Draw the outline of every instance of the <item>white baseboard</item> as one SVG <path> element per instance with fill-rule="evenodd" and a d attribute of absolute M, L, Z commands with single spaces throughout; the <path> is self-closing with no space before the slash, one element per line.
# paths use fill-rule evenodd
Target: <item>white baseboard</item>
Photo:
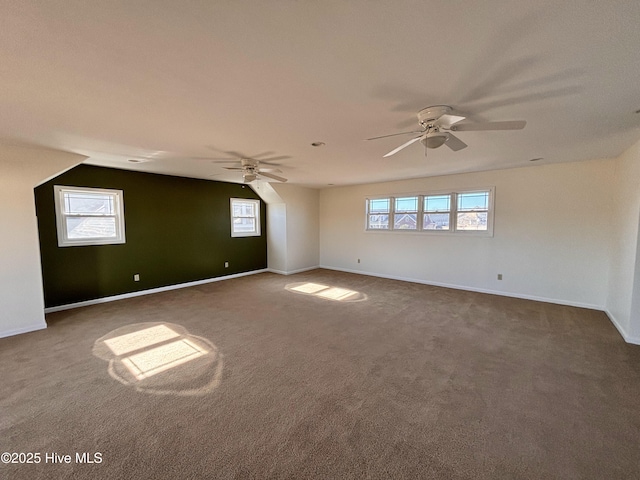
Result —
<path fill-rule="evenodd" d="M 261 269 L 252 271 L 196 281 L 173 285 L 128 293 L 106 297 L 69 304 L 45 308 L 45 313 L 49 313 L 98 304 L 146 295 L 172 290 L 190 287 L 220 281 L 251 275 L 268 272 L 268 269 Z"/>
<path fill-rule="evenodd" d="M 28 333 L 34 331 L 45 329 L 48 327 L 45 322 L 36 324 L 22 327 L 15 329 L 0 332 L 0 338 L 3 338 L 21 334 Z"/>
<path fill-rule="evenodd" d="M 603 310 L 603 307 L 598 305 L 555 299 L 524 294 L 507 292 L 459 285 L 428 281 L 420 279 L 382 274 L 371 272 L 333 267 L 321 265 L 320 268 L 377 277 L 403 281 L 441 287 L 475 292 L 524 299 L 557 304 L 597 310 Z"/>
<path fill-rule="evenodd" d="M 636 345 L 640 345 L 640 337 L 636 337 L 629 335 L 620 323 L 610 311 L 606 310 L 605 309 L 605 313 L 616 328 L 625 341 L 628 343 Z"/>
<path fill-rule="evenodd" d="M 307 267 L 300 269 L 290 271 L 286 271 L 269 268 L 267 270 L 270 272 L 282 275 L 290 275 L 304 272 L 317 269 L 319 268 L 323 268 L 316 265 L 317 266 Z"/>

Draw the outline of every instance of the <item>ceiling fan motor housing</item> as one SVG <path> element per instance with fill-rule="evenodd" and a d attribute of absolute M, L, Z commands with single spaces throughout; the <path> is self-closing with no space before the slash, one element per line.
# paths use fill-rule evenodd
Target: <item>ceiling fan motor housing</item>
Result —
<path fill-rule="evenodd" d="M 442 105 L 438 105 L 436 106 L 431 106 L 419 111 L 417 115 L 420 125 L 425 126 L 431 124 L 437 120 L 444 115 L 449 113 L 452 110 L 450 106 Z"/>

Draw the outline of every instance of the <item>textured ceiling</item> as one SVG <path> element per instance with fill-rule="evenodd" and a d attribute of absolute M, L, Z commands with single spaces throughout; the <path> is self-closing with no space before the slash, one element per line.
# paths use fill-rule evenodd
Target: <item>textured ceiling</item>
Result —
<path fill-rule="evenodd" d="M 237 156 L 284 157 L 274 162 L 291 183 L 320 187 L 531 165 L 529 159 L 543 157 L 539 164 L 615 157 L 640 138 L 640 33 L 640 1 L 616 1 L 403 1 L 399 0 L 249 1 L 47 1 L 12 0 L 3 2 L 0 23 L 0 140 L 40 145 L 85 154 L 93 164 L 218 180 L 241 181 L 239 173 L 228 171 L 213 160 Z M 386 159 L 381 156 L 411 137 L 394 137 L 367 142 L 365 138 L 414 129 L 418 109 L 444 103 L 474 121 L 527 120 L 527 127 L 522 131 L 458 133 L 469 147 L 455 153 L 445 146 L 427 153 L 419 142 Z M 311 147 L 316 140 L 327 144 L 322 147 Z"/>

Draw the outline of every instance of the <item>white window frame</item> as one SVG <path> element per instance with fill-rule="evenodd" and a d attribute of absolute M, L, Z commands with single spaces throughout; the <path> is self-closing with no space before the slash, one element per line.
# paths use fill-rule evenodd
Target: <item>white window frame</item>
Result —
<path fill-rule="evenodd" d="M 260 216 L 260 201 L 254 199 L 232 198 L 230 200 L 231 228 L 231 237 L 242 237 L 259 236 L 261 235 Z M 254 218 L 255 226 L 254 230 L 246 232 L 235 231 L 234 220 L 237 218 Z M 254 206 L 253 210 L 256 215 L 250 216 L 234 217 L 234 203 L 248 203 Z"/>
<path fill-rule="evenodd" d="M 376 198 L 367 199 L 366 206 L 366 224 L 365 228 L 369 231 L 389 231 L 392 226 L 393 217 L 392 213 L 393 209 L 392 203 L 395 199 L 388 197 L 380 197 Z M 378 199 L 387 199 L 389 207 L 387 211 L 382 213 L 370 213 L 370 200 L 376 200 Z M 386 228 L 371 228 L 371 217 L 375 215 L 387 215 L 388 219 L 388 223 Z"/>
<path fill-rule="evenodd" d="M 452 200 L 455 200 L 455 205 L 452 205 L 452 218 L 455 228 L 455 232 L 467 235 L 468 234 L 485 234 L 489 231 L 491 236 L 493 235 L 493 208 L 494 188 L 489 189 L 481 189 L 467 190 L 455 192 Z M 467 212 L 487 212 L 487 230 L 467 230 L 458 228 L 458 214 Z M 459 211 L 458 201 L 460 194 L 477 194 L 480 193 L 488 193 L 488 202 L 487 209 L 467 210 Z"/>
<path fill-rule="evenodd" d="M 403 196 L 396 196 L 392 198 L 392 207 L 391 205 L 392 212 L 390 216 L 391 221 L 390 224 L 390 229 L 398 231 L 398 230 L 407 231 L 421 231 L 420 214 L 420 207 L 421 195 L 405 195 Z M 416 214 L 416 228 L 408 228 L 404 229 L 395 227 L 396 223 L 396 216 L 400 216 L 406 214 Z M 398 206 L 397 204 L 398 200 L 414 199 L 415 197 L 416 203 L 416 210 L 398 210 Z"/>
<path fill-rule="evenodd" d="M 421 227 L 421 231 L 425 232 L 438 234 L 443 233 L 451 233 L 453 230 L 452 212 L 451 214 L 452 207 L 453 195 L 450 191 L 444 193 L 440 192 L 438 193 L 427 193 L 421 196 L 420 200 L 421 202 L 420 209 Z M 424 216 L 428 214 L 446 214 L 449 218 L 449 228 L 445 230 L 441 229 L 425 229 Z M 441 211 L 437 210 L 433 211 L 429 210 L 425 210 L 425 199 L 429 197 L 449 197 L 449 209 Z"/>
<path fill-rule="evenodd" d="M 123 191 L 119 190 L 85 187 L 66 186 L 54 185 L 54 197 L 58 243 L 59 247 L 120 244 L 126 244 L 124 214 L 124 206 Z M 71 217 L 108 217 L 115 218 L 115 227 L 116 233 L 115 237 L 104 237 L 68 238 L 67 224 L 66 220 Z M 70 214 L 65 211 L 65 206 L 64 195 L 69 192 L 107 195 L 113 197 L 114 207 L 114 214 L 102 214 L 89 212 L 82 214 Z"/>
<path fill-rule="evenodd" d="M 365 231 L 371 233 L 379 232 L 412 233 L 430 235 L 441 235 L 476 236 L 493 237 L 494 225 L 494 209 L 495 187 L 452 190 L 402 194 L 370 196 L 366 198 L 366 208 Z M 477 210 L 479 212 L 487 212 L 487 226 L 486 230 L 469 230 L 459 229 L 457 224 L 458 218 L 458 197 L 462 194 L 472 194 L 475 193 L 488 193 L 488 208 Z M 424 206 L 424 198 L 430 196 L 449 196 L 449 230 L 425 229 L 423 223 L 425 213 Z M 417 229 L 395 229 L 395 203 L 396 199 L 413 197 L 418 197 L 418 220 Z M 380 200 L 383 199 L 389 200 L 390 207 L 389 218 L 389 229 L 380 229 L 370 228 L 369 223 L 370 218 L 369 213 L 369 204 L 371 200 Z"/>

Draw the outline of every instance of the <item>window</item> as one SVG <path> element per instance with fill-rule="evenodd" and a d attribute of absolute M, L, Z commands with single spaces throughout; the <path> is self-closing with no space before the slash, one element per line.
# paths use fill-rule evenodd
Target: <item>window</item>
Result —
<path fill-rule="evenodd" d="M 446 195 L 425 195 L 424 200 L 423 229 L 428 230 L 449 230 L 450 220 L 450 206 L 451 194 Z"/>
<path fill-rule="evenodd" d="M 258 200 L 231 198 L 231 237 L 260 236 L 260 201 Z"/>
<path fill-rule="evenodd" d="M 120 244 L 125 242 L 123 190 L 112 190 L 93 188 L 84 188 L 64 186 L 54 186 L 54 191 L 58 241 L 59 247 L 90 245 Z"/>
<path fill-rule="evenodd" d="M 410 197 L 395 198 L 394 217 L 394 229 L 417 230 L 418 226 L 418 196 Z"/>
<path fill-rule="evenodd" d="M 491 236 L 493 233 L 492 216 L 494 188 L 481 189 L 444 193 L 378 198 L 367 199 L 367 230 L 373 231 L 380 230 L 405 231 L 442 232 L 469 234 L 477 233 Z"/>
<path fill-rule="evenodd" d="M 457 194 L 457 218 L 456 220 L 457 230 L 486 231 L 488 227 L 487 222 L 489 207 L 489 191 L 478 191 L 480 192 L 461 193 Z"/>
<path fill-rule="evenodd" d="M 376 230 L 389 230 L 390 204 L 390 198 L 385 199 L 373 199 L 368 201 L 368 208 L 367 229 Z"/>

